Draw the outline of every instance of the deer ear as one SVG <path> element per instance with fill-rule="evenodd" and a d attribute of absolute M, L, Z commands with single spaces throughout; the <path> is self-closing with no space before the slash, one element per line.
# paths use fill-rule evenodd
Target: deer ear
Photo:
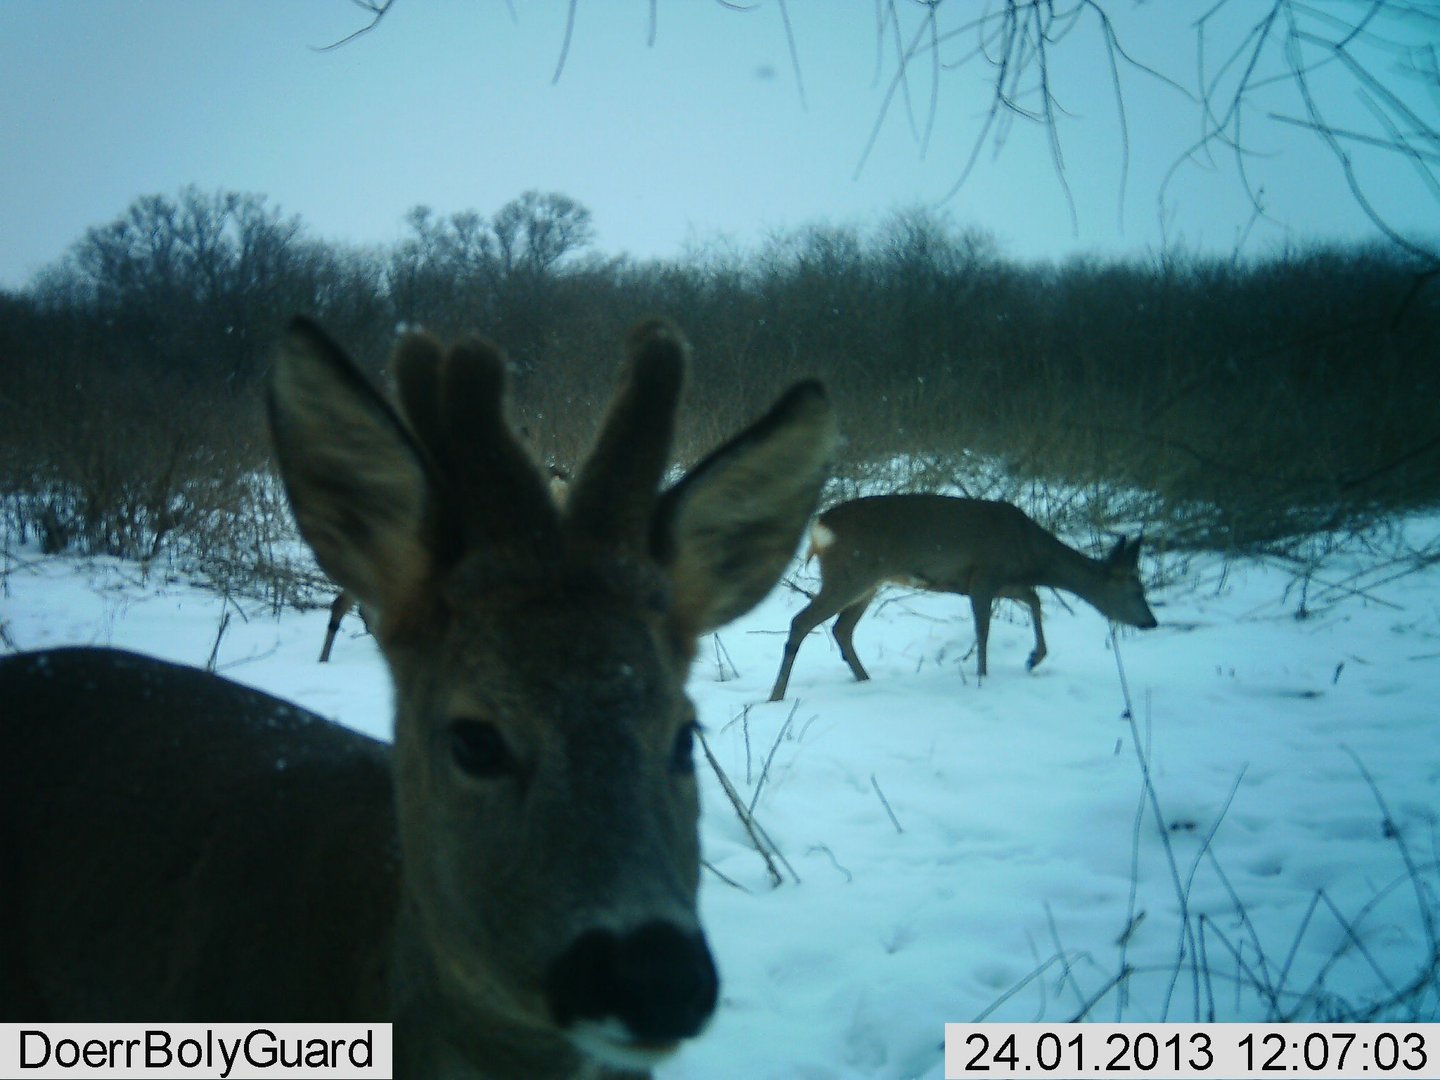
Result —
<path fill-rule="evenodd" d="M 280 346 L 271 375 L 267 402 L 272 436 L 282 478 L 301 532 L 325 572 L 369 608 L 383 612 L 389 602 L 413 589 L 430 570 L 431 556 L 424 524 L 431 483 L 423 455 L 391 407 L 342 350 L 311 321 L 297 317 Z"/>
<path fill-rule="evenodd" d="M 653 524 L 651 550 L 672 580 L 672 621 L 678 635 L 689 642 L 747 612 L 769 592 L 794 553 L 803 530 L 815 508 L 837 437 L 835 417 L 819 382 L 810 381 L 793 386 L 762 419 L 712 453 L 661 498 Z"/>
<path fill-rule="evenodd" d="M 1143 537 L 1138 537 L 1132 541 L 1122 535 L 1112 549 L 1107 559 L 1111 566 L 1124 570 L 1133 570 L 1138 567 L 1138 561 Z"/>

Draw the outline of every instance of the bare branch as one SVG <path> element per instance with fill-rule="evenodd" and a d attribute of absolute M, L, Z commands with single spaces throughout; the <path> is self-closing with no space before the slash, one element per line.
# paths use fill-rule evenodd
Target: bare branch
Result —
<path fill-rule="evenodd" d="M 564 34 L 561 49 L 556 68 L 552 77 L 552 85 L 557 84 L 562 74 L 568 55 L 573 35 L 578 5 L 578 0 L 570 0 L 568 6 Z"/>
<path fill-rule="evenodd" d="M 802 109 L 808 109 L 797 45 L 788 9 L 785 0 L 779 0 L 778 5 L 784 27 L 785 35 Z"/>
<path fill-rule="evenodd" d="M 1399 131 L 1391 125 L 1392 137 L 1383 138 L 1356 131 L 1333 127 L 1327 129 L 1335 137 L 1365 144 L 1376 148 L 1394 152 L 1420 160 L 1440 162 L 1440 151 L 1434 152 L 1411 146 L 1398 145 Z M 1320 135 L 1323 129 L 1311 120 L 1271 112 L 1266 115 L 1268 119 L 1306 129 Z M 1377 122 L 1391 123 L 1387 118 L 1377 115 Z"/>
<path fill-rule="evenodd" d="M 1430 195 L 1440 202 L 1440 182 L 1430 164 L 1440 159 L 1440 136 L 1434 116 L 1440 105 L 1433 44 L 1417 44 L 1405 25 L 1413 20 L 1435 21 L 1433 12 L 1401 0 L 1347 0 L 1322 7 L 1300 0 L 1274 0 L 1213 69 L 1207 66 L 1207 44 L 1220 34 L 1219 15 L 1243 9 L 1232 0 L 1219 0 L 1197 21 L 1198 77 L 1204 122 L 1199 140 L 1177 160 L 1162 185 L 1162 194 L 1179 169 L 1214 144 L 1226 146 L 1234 152 L 1236 174 L 1258 213 L 1264 213 L 1263 190 L 1252 184 L 1247 164 L 1258 152 L 1246 125 L 1247 114 L 1306 130 L 1318 137 L 1334 159 L 1354 201 L 1371 225 L 1391 243 L 1433 265 L 1440 264 L 1440 253 L 1399 232 L 1376 204 L 1355 163 L 1354 150 L 1392 151 L 1407 159 Z M 1357 125 L 1336 123 L 1337 109 L 1356 101 L 1371 118 Z M 1288 91 L 1298 100 L 1298 115 L 1276 107 L 1272 98 Z M 1407 92 L 1403 81 L 1408 77 L 1417 89 Z M 1385 60 L 1383 75 L 1375 63 Z"/>
<path fill-rule="evenodd" d="M 375 29 L 392 7 L 394 0 L 352 0 L 357 6 L 371 14 L 371 19 L 367 24 L 336 41 L 324 46 L 312 46 L 313 50 L 319 52 L 331 51 L 349 43 Z"/>

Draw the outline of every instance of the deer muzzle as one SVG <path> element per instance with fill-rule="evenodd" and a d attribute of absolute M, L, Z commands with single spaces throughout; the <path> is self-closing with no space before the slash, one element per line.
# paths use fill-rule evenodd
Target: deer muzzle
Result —
<path fill-rule="evenodd" d="M 600 928 L 586 931 L 552 964 L 546 980 L 546 998 L 553 1017 L 579 1047 L 608 1064 L 631 1068 L 647 1068 L 674 1051 L 680 1042 L 699 1033 L 713 1012 L 718 996 L 718 980 L 712 957 L 701 932 L 654 920 L 625 933 Z"/>

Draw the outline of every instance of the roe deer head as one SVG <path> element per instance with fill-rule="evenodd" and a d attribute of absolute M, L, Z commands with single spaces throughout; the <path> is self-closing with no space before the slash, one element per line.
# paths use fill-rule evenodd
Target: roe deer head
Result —
<path fill-rule="evenodd" d="M 970 596 L 975 624 L 979 675 L 986 676 L 989 622 L 994 599 L 1007 598 L 1025 602 L 1031 614 L 1036 643 L 1026 665 L 1033 670 L 1046 656 L 1037 586 L 1048 586 L 1074 593 L 1112 620 L 1145 629 L 1157 626 L 1138 575 L 1139 541 L 1120 540 L 1105 559 L 1092 559 L 1069 547 L 1009 503 L 925 494 L 899 494 L 863 498 L 839 504 L 820 515 L 812 530 L 812 554 L 820 558 L 822 590 L 794 617 L 770 701 L 782 700 L 798 649 L 811 629 L 838 613 L 832 630 L 842 655 L 859 681 L 869 677 L 853 650 L 853 629 L 880 587 L 888 583 Z"/>
<path fill-rule="evenodd" d="M 641 1073 L 705 1025 L 717 1001 L 717 976 L 695 910 L 699 874 L 698 801 L 691 752 L 694 712 L 683 688 L 698 636 L 753 607 L 775 583 L 812 512 L 835 436 L 832 414 L 818 383 L 798 384 L 767 415 L 661 494 L 684 358 L 684 343 L 666 322 L 645 322 L 631 336 L 625 381 L 562 511 L 502 419 L 502 359 L 491 346 L 471 340 L 446 351 L 422 335 L 403 340 L 396 359 L 403 420 L 315 324 L 297 319 L 279 351 L 268 401 L 280 469 L 301 530 L 324 570 L 364 605 L 395 686 L 393 748 L 216 676 L 113 650 L 72 648 L 0 660 L 0 862 L 0 1019 L 8 1021 L 393 1021 L 397 1077 L 606 1077 Z"/>

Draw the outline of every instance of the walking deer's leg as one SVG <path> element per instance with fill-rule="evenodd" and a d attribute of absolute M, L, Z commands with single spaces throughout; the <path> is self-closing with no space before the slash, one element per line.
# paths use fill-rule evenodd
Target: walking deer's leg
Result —
<path fill-rule="evenodd" d="M 810 631 L 845 607 L 850 597 L 824 590 L 823 585 L 821 591 L 793 619 L 785 647 L 781 666 L 769 700 L 773 702 L 783 699 L 792 667 L 801 644 Z"/>
<path fill-rule="evenodd" d="M 820 606 L 818 597 L 813 600 L 794 617 L 784 649 L 781 665 L 769 699 L 773 702 L 782 700 L 786 690 L 790 673 L 801 643 L 809 632 L 833 612 L 827 612 Z"/>
<path fill-rule="evenodd" d="M 873 590 L 842 610 L 832 628 L 832 633 L 840 649 L 842 656 L 850 667 L 858 681 L 867 681 L 869 677 L 854 650 L 852 639 L 854 628 L 867 609 L 875 594 Z"/>
<path fill-rule="evenodd" d="M 1035 639 L 1034 649 L 1027 661 L 1027 670 L 1033 670 L 1047 656 L 1047 649 L 1043 633 L 1040 598 L 1033 588 L 1025 588 L 1019 598 L 1027 605 L 1030 611 Z"/>
<path fill-rule="evenodd" d="M 354 604 L 354 598 L 349 592 L 341 591 L 333 602 L 330 609 L 330 616 L 319 662 L 328 662 L 336 635 L 344 617 Z"/>
<path fill-rule="evenodd" d="M 976 646 L 978 657 L 978 676 L 984 678 L 988 674 L 987 663 L 987 650 L 989 627 L 994 594 L 988 590 L 975 590 L 970 594 L 976 635 Z"/>

